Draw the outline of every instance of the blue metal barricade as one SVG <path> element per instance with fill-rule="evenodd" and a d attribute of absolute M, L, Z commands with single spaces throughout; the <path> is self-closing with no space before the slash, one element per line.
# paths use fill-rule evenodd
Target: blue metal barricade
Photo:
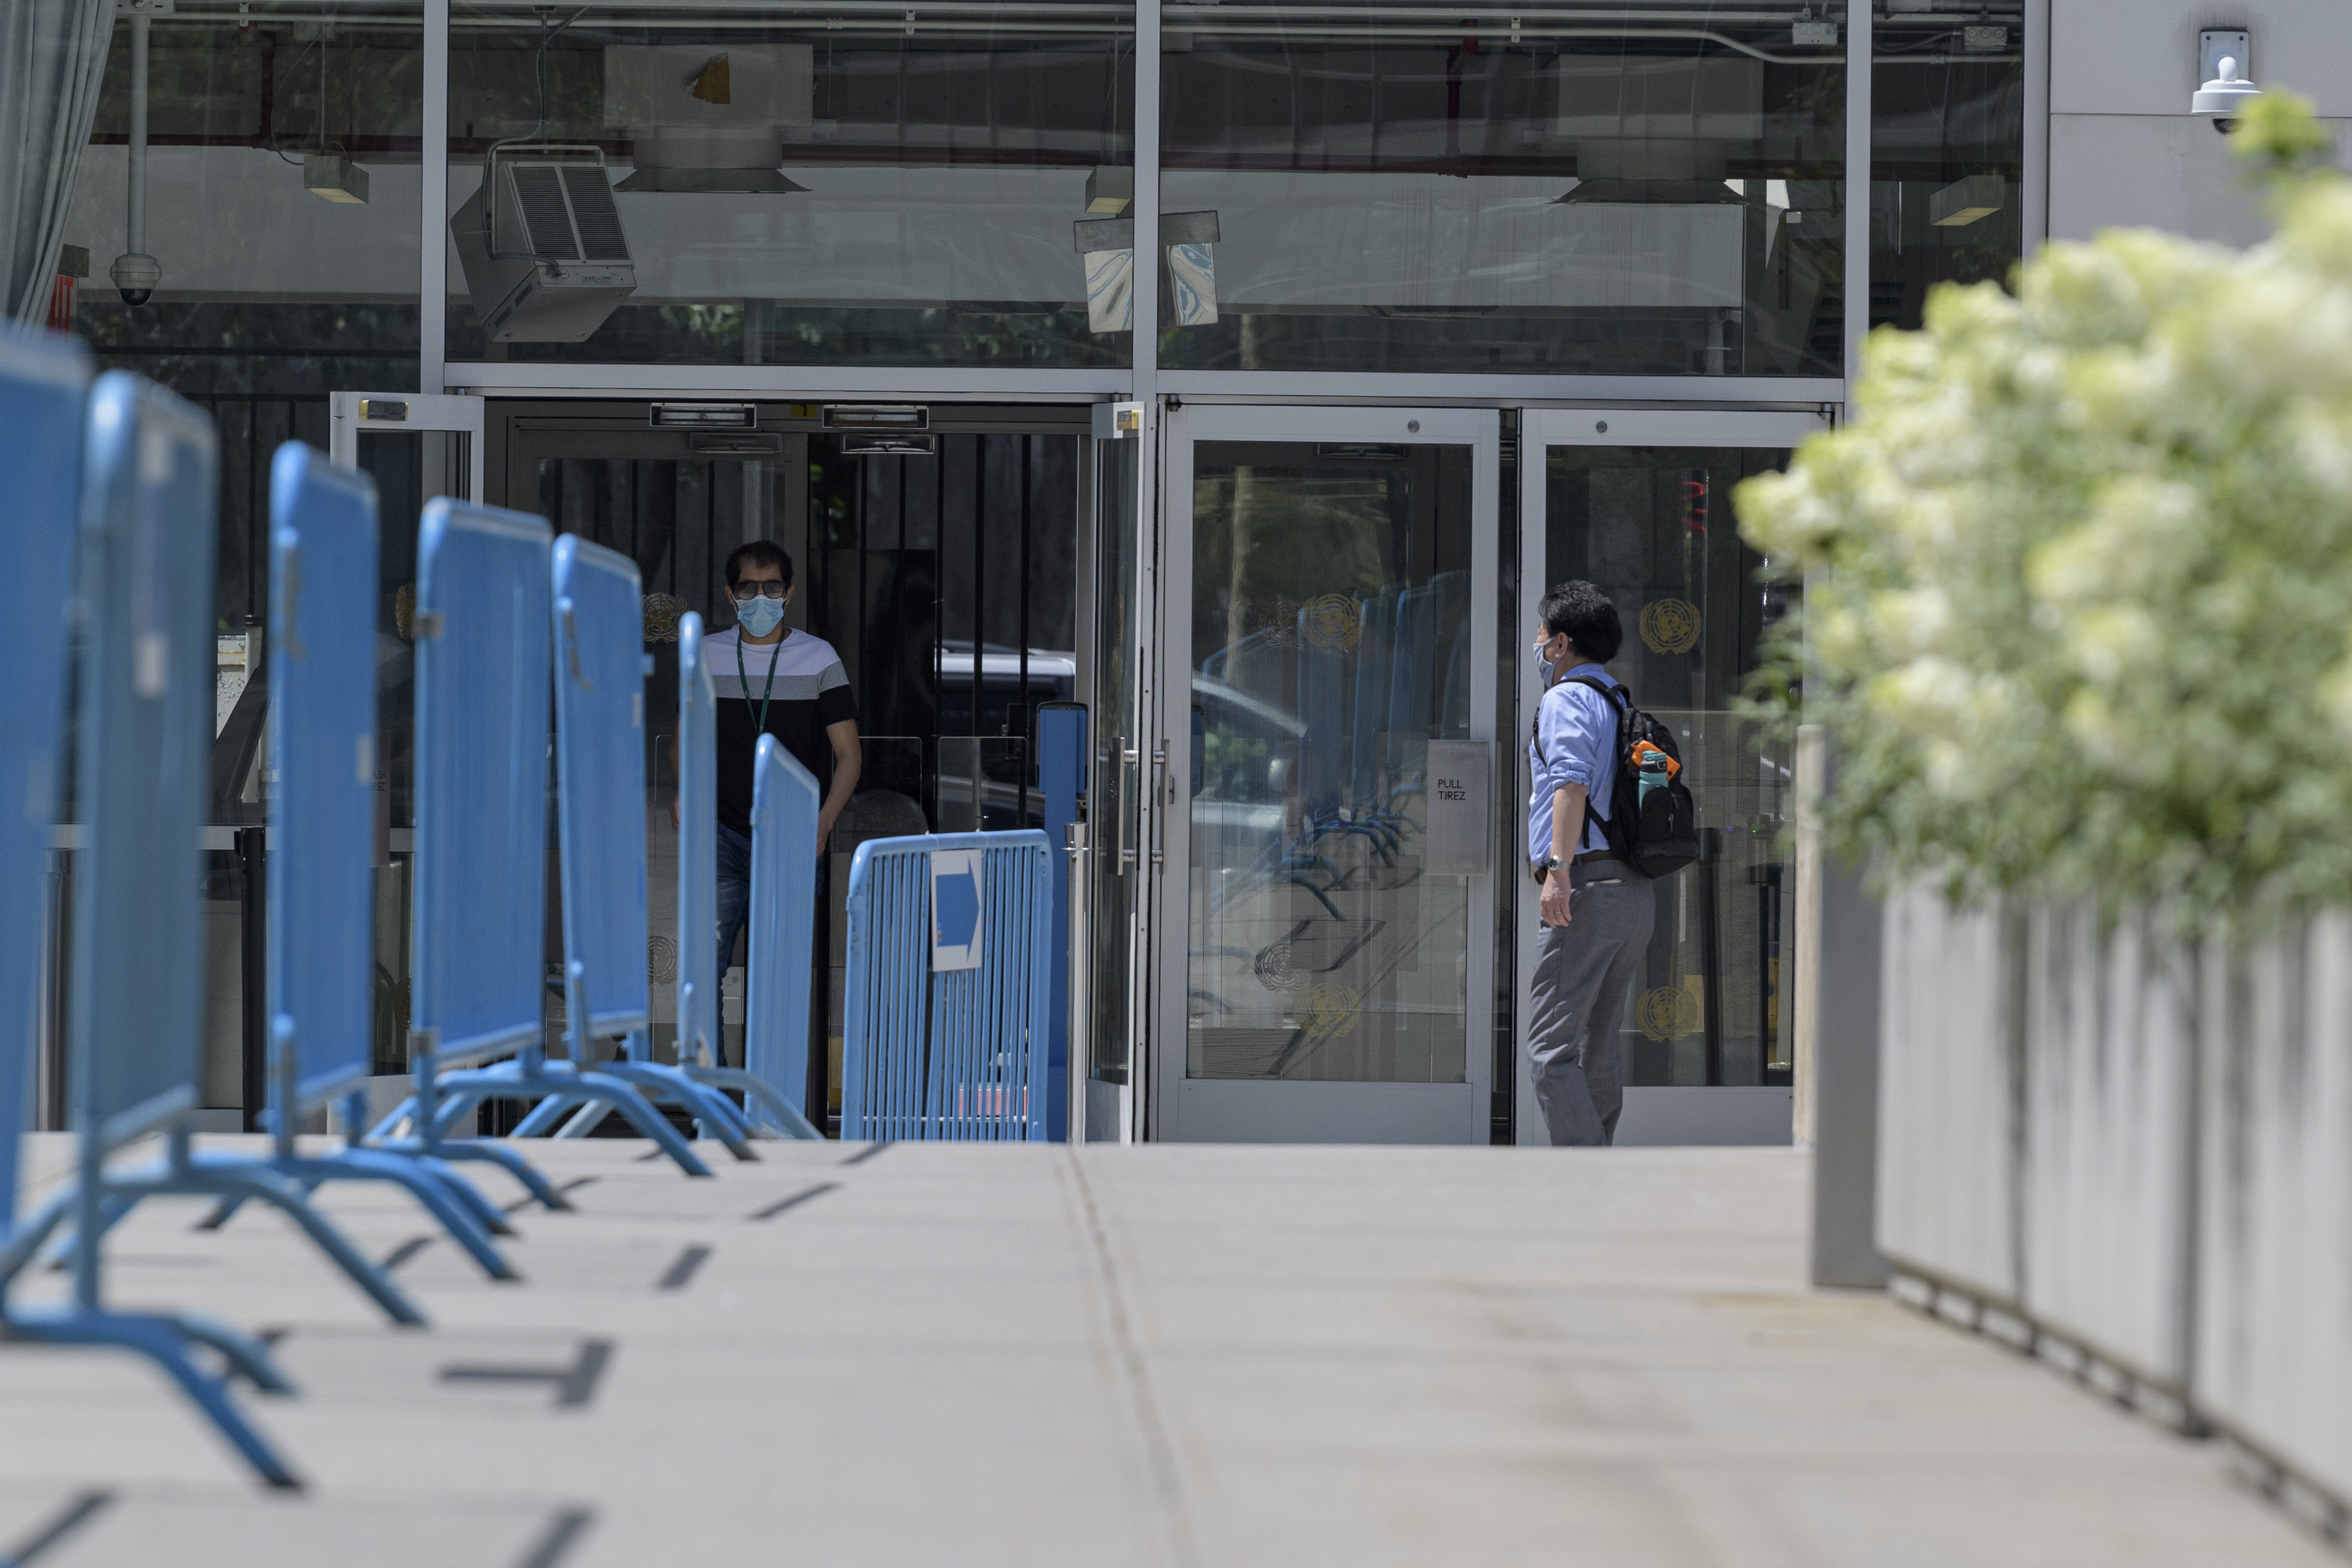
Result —
<path fill-rule="evenodd" d="M 275 1485 L 296 1485 L 292 1473 L 190 1352 L 202 1344 L 261 1389 L 291 1392 L 261 1344 L 194 1315 L 119 1313 L 103 1304 L 102 1237 L 111 1215 L 151 1191 L 225 1190 L 192 1177 L 187 1157 L 199 1051 L 201 819 L 212 711 L 210 601 L 215 484 L 212 427 L 198 411 L 131 375 L 110 374 L 83 404 L 89 367 L 79 350 L 10 333 L 0 337 L 0 471 L 8 475 L 11 557 L 0 636 L 11 688 L 0 700 L 0 774 L 13 781 L 17 820 L 0 834 L 1 1012 L 16 1023 L 0 1035 L 0 1077 L 9 1084 L 0 1131 L 0 1292 L 68 1215 L 75 1230 L 73 1293 L 61 1306 L 5 1304 L 6 1338 L 136 1350 L 175 1380 L 255 1469 Z M 84 828 L 71 979 L 70 1104 L 79 1141 L 77 1182 L 22 1224 L 14 1224 L 13 1191 L 33 1013 L 41 861 L 54 804 L 45 784 L 55 779 L 77 519 L 82 603 L 110 616 L 83 645 L 76 772 L 79 816 Z M 158 1173 L 110 1176 L 105 1156 L 124 1142 L 161 1128 L 172 1137 L 172 1160 Z M 257 1177 L 272 1202 L 299 1195 Z M 124 984 L 116 963 L 136 964 L 137 984 Z"/>
<path fill-rule="evenodd" d="M 566 945 L 567 1048 L 575 1066 L 592 1061 L 595 1041 L 621 1036 L 626 1043 L 623 1058 L 598 1065 L 599 1073 L 628 1082 L 651 1099 L 681 1103 L 707 1135 L 721 1140 L 740 1159 L 750 1159 L 749 1127 L 730 1100 L 676 1067 L 653 1063 L 649 1049 L 650 987 L 646 963 L 647 931 L 641 590 L 636 568 L 630 559 L 567 533 L 553 547 L 552 586 L 558 659 L 555 676 L 562 911 Z M 522 1136 L 553 1129 L 566 1112 L 577 1110 L 557 1136 L 583 1137 L 613 1110 L 612 1102 L 561 1094 L 541 1101 L 517 1130 Z"/>
<path fill-rule="evenodd" d="M 730 1068 L 719 1060 L 716 887 L 716 698 L 699 615 L 688 612 L 679 623 L 679 805 L 677 1014 L 679 1063 L 698 1081 L 743 1093 L 745 1114 L 754 1128 L 803 1140 L 822 1137 L 803 1113 L 817 814 L 814 781 L 770 737 L 762 736 L 756 748 L 744 1067 Z M 795 859 L 782 846 L 794 840 L 803 847 Z M 796 989 L 792 955 L 798 952 Z"/>
<path fill-rule="evenodd" d="M 548 524 L 535 516 L 439 499 L 427 504 L 420 522 L 415 694 L 413 1027 L 415 1094 L 376 1131 L 379 1140 L 413 1114 L 418 1133 L 399 1145 L 446 1155 L 490 1147 L 447 1135 L 485 1099 L 563 1097 L 611 1105 L 693 1175 L 709 1173 L 683 1138 L 633 1087 L 581 1061 L 547 1062 L 541 1032 L 551 552 Z M 515 1058 L 490 1068 L 444 1069 L 508 1053 Z M 549 1206 L 568 1206 L 541 1182 L 532 1191 Z"/>
<path fill-rule="evenodd" d="M 61 770 L 60 761 L 84 403 L 90 374 L 88 357 L 68 339 L 42 340 L 14 331 L 0 331 L 0 471 L 7 474 L 10 569 L 0 576 L 0 636 L 9 678 L 0 684 L 0 778 L 8 781 L 7 810 L 0 812 L 0 1016 L 20 1022 L 0 1035 L 0 1245 L 11 1236 L 16 1206 L 17 1139 L 26 1123 L 31 1018 L 35 1016 L 44 909 L 36 890 L 43 886 Z"/>
<path fill-rule="evenodd" d="M 824 1109 L 805 1107 L 811 1034 L 811 1000 L 819 857 L 820 792 L 815 778 L 772 736 L 762 735 L 755 751 L 750 918 L 746 987 L 745 1074 L 760 1089 L 751 1091 L 788 1135 L 810 1139 L 822 1137 L 814 1123 Z"/>
<path fill-rule="evenodd" d="M 374 627 L 351 608 L 376 602 L 378 498 L 372 479 L 297 443 L 287 443 L 274 456 L 270 488 L 269 764 L 275 783 L 269 800 L 268 1007 L 270 1033 L 266 1121 L 276 1137 L 268 1167 L 312 1189 L 328 1180 L 383 1180 L 406 1188 L 478 1263 L 495 1278 L 514 1277 L 489 1235 L 509 1229 L 502 1214 L 445 1163 L 362 1146 L 363 1086 L 371 1067 L 373 852 L 376 758 Z M 340 1096 L 352 1097 L 345 1121 L 353 1135 L 341 1152 L 305 1157 L 295 1143 L 301 1115 Z M 207 1224 L 223 1225 L 240 1201 L 225 1199 Z"/>
<path fill-rule="evenodd" d="M 1050 1083 L 1052 896 L 1056 860 L 1041 831 L 877 838 L 857 848 L 849 886 L 842 1136 L 845 1140 L 1043 1141 L 1046 1136 Z"/>

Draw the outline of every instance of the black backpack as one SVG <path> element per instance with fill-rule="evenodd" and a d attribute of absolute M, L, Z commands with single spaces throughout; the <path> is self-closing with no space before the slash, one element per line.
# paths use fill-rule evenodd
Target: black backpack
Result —
<path fill-rule="evenodd" d="M 1612 855 L 1653 879 L 1667 876 L 1700 857 L 1694 801 L 1680 775 L 1683 766 L 1670 728 L 1633 705 L 1624 688 L 1579 675 L 1570 679 L 1603 694 L 1617 709 L 1618 750 L 1610 816 L 1599 819 L 1587 798 L 1586 822 L 1598 825 Z"/>

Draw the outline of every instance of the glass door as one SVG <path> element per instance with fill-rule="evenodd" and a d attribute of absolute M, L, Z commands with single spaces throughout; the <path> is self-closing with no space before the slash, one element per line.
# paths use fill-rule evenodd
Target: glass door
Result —
<path fill-rule="evenodd" d="M 1164 648 L 1157 735 L 1143 762 L 1160 938 L 1151 1120 L 1158 1138 L 1185 1141 L 1485 1142 L 1490 1132 L 1495 790 L 1499 417 L 1494 411 L 1192 406 L 1171 413 L 1165 425 Z"/>
<path fill-rule="evenodd" d="M 1575 577 L 1595 582 L 1618 606 L 1626 638 L 1610 670 L 1631 689 L 1635 701 L 1676 729 L 1701 829 L 1702 859 L 1660 884 L 1654 929 L 1619 1037 L 1628 1093 L 1621 1142 L 1754 1142 L 1787 1141 L 1792 1074 L 1793 872 L 1782 835 L 1795 804 L 1792 749 L 1734 710 L 1765 630 L 1784 612 L 1790 590 L 1759 580 L 1766 562 L 1738 538 L 1735 492 L 1741 479 L 1783 467 L 1796 442 L 1828 426 L 1822 414 L 1581 409 L 1527 411 L 1521 436 L 1522 554 L 1517 626 L 1524 640 L 1547 585 Z M 1531 1094 L 1523 1040 L 1516 1053 L 1517 1142 L 1548 1142 Z M 1518 974 L 1532 972 L 1536 920 L 1531 896 L 1517 898 Z M 1534 668 L 1520 658 L 1519 730 L 1523 731 L 1541 693 Z M 1528 790 L 1524 757 L 1513 768 L 1520 802 Z"/>

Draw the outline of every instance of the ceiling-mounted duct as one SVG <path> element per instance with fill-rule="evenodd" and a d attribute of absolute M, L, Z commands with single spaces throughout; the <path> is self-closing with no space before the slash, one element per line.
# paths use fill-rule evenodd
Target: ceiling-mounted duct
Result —
<path fill-rule="evenodd" d="M 778 171 L 783 127 L 813 124 L 813 50 L 807 44 L 757 44 L 718 50 L 700 45 L 613 46 L 604 49 L 604 124 L 633 140 L 635 171 L 617 186 L 621 192 L 788 194 L 807 190 Z"/>
<path fill-rule="evenodd" d="M 451 229 L 478 318 L 491 342 L 584 342 L 636 286 L 634 266 L 609 180 L 601 162 L 555 156 L 571 150 L 594 153 L 596 149 L 533 143 L 509 153 L 494 147 L 484 184 L 451 219 Z"/>

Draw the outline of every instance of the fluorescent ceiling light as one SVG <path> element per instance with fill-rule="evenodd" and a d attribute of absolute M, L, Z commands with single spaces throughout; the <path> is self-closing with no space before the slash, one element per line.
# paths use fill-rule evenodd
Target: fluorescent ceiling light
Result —
<path fill-rule="evenodd" d="M 1744 195 L 1727 180 L 1606 179 L 1579 180 L 1549 205 L 1681 205 L 1744 204 Z"/>
<path fill-rule="evenodd" d="M 780 195 L 803 193 L 810 190 L 776 170 L 762 168 L 652 167 L 641 165 L 614 187 L 619 193 Z"/>

